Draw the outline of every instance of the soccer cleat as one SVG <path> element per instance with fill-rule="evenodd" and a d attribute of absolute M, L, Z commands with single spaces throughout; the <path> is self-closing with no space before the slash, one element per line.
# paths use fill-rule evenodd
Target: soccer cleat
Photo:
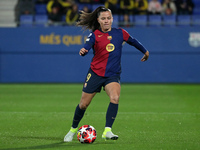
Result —
<path fill-rule="evenodd" d="M 69 132 L 68 132 L 64 138 L 64 142 L 71 142 L 72 141 L 75 134 L 77 133 L 78 129 L 79 128 L 71 128 Z"/>
<path fill-rule="evenodd" d="M 114 135 L 111 130 L 111 128 L 105 128 L 105 129 L 102 135 L 102 138 L 105 139 L 117 140 L 118 139 L 118 135 Z"/>

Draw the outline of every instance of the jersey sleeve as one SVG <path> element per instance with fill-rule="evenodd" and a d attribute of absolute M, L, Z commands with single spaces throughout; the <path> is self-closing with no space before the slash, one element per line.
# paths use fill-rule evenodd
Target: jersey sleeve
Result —
<path fill-rule="evenodd" d="M 93 32 L 91 32 L 87 38 L 85 43 L 83 47 L 87 50 L 89 51 L 94 45 L 95 43 L 95 36 Z"/>
<path fill-rule="evenodd" d="M 123 40 L 126 41 L 127 41 L 130 36 L 129 34 L 126 30 L 122 29 L 121 28 L 123 35 Z"/>
<path fill-rule="evenodd" d="M 123 36 L 124 42 L 125 40 L 128 44 L 133 46 L 139 50 L 143 53 L 146 53 L 147 49 L 136 39 L 131 36 L 130 35 L 126 30 L 122 29 Z"/>

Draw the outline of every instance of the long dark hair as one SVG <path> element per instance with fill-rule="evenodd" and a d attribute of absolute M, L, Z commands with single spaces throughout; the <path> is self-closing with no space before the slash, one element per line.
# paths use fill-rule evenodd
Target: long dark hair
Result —
<path fill-rule="evenodd" d="M 76 24 L 77 26 L 81 26 L 82 28 L 86 30 L 88 29 L 94 31 L 97 29 L 100 29 L 100 25 L 97 20 L 97 19 L 99 16 L 101 12 L 110 11 L 111 13 L 111 10 L 107 8 L 106 8 L 103 6 L 99 6 L 99 7 L 95 9 L 92 13 L 87 13 L 83 11 L 81 11 L 81 12 L 79 20 Z"/>

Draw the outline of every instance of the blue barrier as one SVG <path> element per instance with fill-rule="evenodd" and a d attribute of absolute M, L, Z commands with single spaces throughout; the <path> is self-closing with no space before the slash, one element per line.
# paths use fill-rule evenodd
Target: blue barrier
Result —
<path fill-rule="evenodd" d="M 56 27 L 42 28 L 36 27 L 38 28 L 0 28 L 0 83 L 78 83 L 83 82 L 90 64 L 93 55 L 91 50 L 87 56 L 83 57 L 79 56 L 78 53 L 89 33 L 88 31 L 84 32 L 80 28 L 74 27 Z M 150 59 L 146 62 L 140 62 L 140 60 L 143 55 L 137 50 L 127 44 L 123 44 L 122 69 L 122 74 L 121 79 L 122 83 L 200 83 L 200 58 L 200 27 L 179 27 L 166 28 L 162 27 L 156 28 L 141 28 L 137 28 L 128 28 L 126 29 L 131 35 L 139 40 L 150 52 Z"/>

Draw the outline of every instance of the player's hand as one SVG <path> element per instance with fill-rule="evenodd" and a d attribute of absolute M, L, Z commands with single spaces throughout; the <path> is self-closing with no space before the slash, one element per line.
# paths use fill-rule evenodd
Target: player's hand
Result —
<path fill-rule="evenodd" d="M 143 62 L 147 60 L 149 56 L 149 51 L 146 51 L 146 52 L 142 58 L 141 61 Z"/>
<path fill-rule="evenodd" d="M 84 48 L 83 48 L 79 51 L 79 55 L 82 56 L 83 56 L 87 53 L 89 53 L 87 52 L 89 51 Z"/>

